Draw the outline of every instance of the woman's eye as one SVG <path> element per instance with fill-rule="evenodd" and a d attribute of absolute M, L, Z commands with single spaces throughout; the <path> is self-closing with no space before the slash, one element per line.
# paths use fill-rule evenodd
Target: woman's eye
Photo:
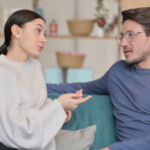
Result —
<path fill-rule="evenodd" d="M 36 31 L 39 33 L 42 31 L 39 29 Z"/>

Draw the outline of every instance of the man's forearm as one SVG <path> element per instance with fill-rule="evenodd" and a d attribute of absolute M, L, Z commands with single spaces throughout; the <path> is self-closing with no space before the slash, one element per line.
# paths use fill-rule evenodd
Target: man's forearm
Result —
<path fill-rule="evenodd" d="M 76 93 L 77 90 L 83 89 L 82 84 L 80 83 L 73 83 L 71 84 L 57 84 L 59 85 L 55 84 L 46 84 L 47 88 L 47 92 L 50 93 Z"/>
<path fill-rule="evenodd" d="M 136 139 L 134 139 L 122 142 L 118 142 L 111 145 L 109 147 L 110 150 L 150 150 L 150 135 Z"/>
<path fill-rule="evenodd" d="M 62 84 L 56 85 L 58 84 L 47 84 L 47 89 L 48 93 L 74 93 L 79 90 L 82 89 L 83 94 L 89 94 L 102 95 L 106 95 L 110 94 L 108 92 L 107 85 L 107 81 L 104 76 L 103 78 L 98 79 L 90 82 L 84 83 L 70 83 Z"/>

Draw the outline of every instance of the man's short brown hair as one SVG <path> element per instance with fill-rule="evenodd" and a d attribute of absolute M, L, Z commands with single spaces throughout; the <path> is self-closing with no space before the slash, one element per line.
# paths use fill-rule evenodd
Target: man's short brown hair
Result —
<path fill-rule="evenodd" d="M 143 28 L 146 33 L 147 36 L 149 36 L 150 32 L 150 7 L 140 7 L 142 8 L 131 9 L 123 11 L 122 12 L 123 21 L 121 22 L 123 23 L 127 20 L 131 20 L 136 22 L 142 25 Z"/>

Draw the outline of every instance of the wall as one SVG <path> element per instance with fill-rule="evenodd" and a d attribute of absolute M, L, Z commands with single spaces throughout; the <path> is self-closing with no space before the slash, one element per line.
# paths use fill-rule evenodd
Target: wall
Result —
<path fill-rule="evenodd" d="M 94 79 L 96 79 L 100 77 L 109 69 L 111 65 L 117 61 L 118 44 L 117 44 L 116 40 L 108 40 L 88 39 L 82 39 L 77 40 L 78 45 L 77 50 L 81 52 L 86 52 L 87 56 L 84 61 L 83 68 L 93 68 L 94 70 Z M 44 15 L 47 22 L 47 30 L 49 33 L 49 24 L 53 14 L 57 15 L 59 31 L 58 32 L 59 35 L 70 35 L 67 24 L 67 20 L 72 19 L 74 19 L 74 0 L 39 0 L 39 7 L 42 7 L 44 11 Z M 47 67 L 58 67 L 55 52 L 59 50 L 74 50 L 74 40 L 72 39 L 54 39 L 48 38 L 43 51 L 42 52 L 39 58 L 40 61 L 42 65 L 42 70 L 44 74 L 44 69 Z M 96 4 L 96 0 L 78 0 L 79 2 L 78 9 L 78 13 L 79 19 L 94 19 L 95 10 Z M 21 8 L 32 9 L 32 0 L 25 0 L 27 1 L 19 0 L 4 0 L 6 1 L 0 0 L 0 6 L 4 8 L 9 8 L 17 7 Z M 107 22 L 111 22 L 112 18 L 118 13 L 118 5 L 116 0 L 104 0 L 104 3 L 106 7 L 110 10 L 109 13 L 109 17 Z M 93 36 L 97 34 L 97 26 L 95 23 L 94 26 L 93 30 L 91 34 Z M 114 31 L 111 35 L 111 36 L 115 36 L 118 34 L 117 27 L 116 27 Z M 0 38 L 0 44 L 2 44 L 4 40 L 3 38 Z"/>

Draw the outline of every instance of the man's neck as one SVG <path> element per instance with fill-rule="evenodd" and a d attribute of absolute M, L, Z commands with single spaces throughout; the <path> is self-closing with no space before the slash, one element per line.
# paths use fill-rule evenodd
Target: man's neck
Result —
<path fill-rule="evenodd" d="M 143 69 L 150 69 L 150 62 L 148 61 L 144 62 L 142 62 L 138 64 L 134 64 L 136 68 Z"/>

